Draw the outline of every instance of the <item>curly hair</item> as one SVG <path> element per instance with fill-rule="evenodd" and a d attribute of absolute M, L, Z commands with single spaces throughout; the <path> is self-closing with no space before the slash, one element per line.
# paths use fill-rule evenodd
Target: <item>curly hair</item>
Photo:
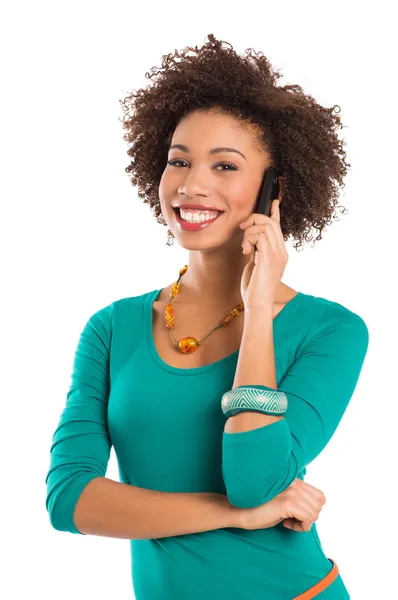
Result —
<path fill-rule="evenodd" d="M 318 230 L 317 240 L 321 239 L 323 230 L 336 216 L 336 207 L 341 208 L 342 215 L 348 210 L 338 204 L 339 187 L 345 187 L 343 179 L 351 165 L 346 162 L 345 141 L 338 138 L 337 129 L 342 127 L 339 113 L 341 109 L 337 104 L 328 109 L 319 104 L 298 85 L 275 85 L 281 74 L 272 70 L 269 60 L 261 52 L 255 53 L 252 48 L 246 49 L 244 58 L 237 54 L 229 43 L 218 40 L 210 33 L 207 41 L 200 49 L 188 47 L 181 51 L 163 56 L 160 70 L 154 67 L 145 77 L 156 78 L 152 86 L 134 91 L 123 100 L 119 100 L 124 112 L 122 128 L 128 131 L 122 137 L 130 145 L 127 153 L 132 159 L 126 170 L 132 184 L 138 188 L 138 196 L 153 209 L 157 222 L 166 225 L 161 210 L 158 190 L 174 131 L 180 119 L 193 110 L 214 108 L 236 117 L 243 124 L 258 125 L 259 136 L 255 141 L 261 149 L 268 152 L 273 165 L 284 179 L 283 198 L 280 225 L 285 241 L 291 236 L 296 241 L 294 248 L 299 249 L 303 241 L 310 242 L 314 236 L 313 230 Z"/>

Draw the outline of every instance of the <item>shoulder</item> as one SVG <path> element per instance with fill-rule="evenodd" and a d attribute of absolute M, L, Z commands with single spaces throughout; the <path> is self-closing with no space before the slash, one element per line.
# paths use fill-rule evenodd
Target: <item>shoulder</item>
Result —
<path fill-rule="evenodd" d="M 316 329 L 339 325 L 344 326 L 351 325 L 363 330 L 367 330 L 366 322 L 360 314 L 336 301 L 322 297 L 302 293 L 311 309 L 312 314 L 315 316 L 316 324 Z"/>
<path fill-rule="evenodd" d="M 325 344 L 334 339 L 341 343 L 343 342 L 350 346 L 354 345 L 362 347 L 366 351 L 369 341 L 369 331 L 366 323 L 363 317 L 355 311 L 334 300 L 302 293 L 304 302 L 307 307 L 308 321 L 308 329 L 307 342 L 325 339 Z"/>
<path fill-rule="evenodd" d="M 157 290 L 152 290 L 139 295 L 119 298 L 114 300 L 110 303 L 101 306 L 93 311 L 88 320 L 93 323 L 101 323 L 109 328 L 112 328 L 115 318 L 124 318 L 134 314 L 139 315 L 145 304 Z"/>

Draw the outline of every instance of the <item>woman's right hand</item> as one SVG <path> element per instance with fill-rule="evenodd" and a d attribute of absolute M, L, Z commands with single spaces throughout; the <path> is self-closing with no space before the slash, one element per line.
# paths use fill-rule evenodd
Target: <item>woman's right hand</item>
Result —
<path fill-rule="evenodd" d="M 239 518 L 239 527 L 249 530 L 270 528 L 283 521 L 284 526 L 293 530 L 301 532 L 307 532 L 311 529 L 312 525 L 318 518 L 321 510 L 326 501 L 326 498 L 322 491 L 296 477 L 290 486 L 273 499 L 258 507 L 245 509 L 240 509 Z"/>

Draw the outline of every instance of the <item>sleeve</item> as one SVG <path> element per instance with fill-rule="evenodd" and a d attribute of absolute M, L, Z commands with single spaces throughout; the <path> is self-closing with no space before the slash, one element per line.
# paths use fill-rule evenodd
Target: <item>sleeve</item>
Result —
<path fill-rule="evenodd" d="M 56 530 L 85 535 L 76 528 L 74 521 L 74 509 L 83 490 L 93 478 L 105 476 L 111 449 L 111 442 L 107 424 L 107 406 L 110 388 L 109 363 L 112 328 L 113 303 L 95 313 L 88 321 L 81 332 L 74 358 L 70 387 L 66 397 L 66 404 L 61 414 L 59 422 L 52 439 L 50 451 L 50 464 L 46 479 L 47 490 L 46 505 L 51 524 Z"/>
<path fill-rule="evenodd" d="M 309 341 L 305 344 L 279 384 L 278 390 L 284 392 L 288 399 L 288 407 L 283 418 L 268 425 L 244 432 L 223 433 L 222 448 L 222 473 L 229 502 L 237 507 L 248 508 L 260 506 L 277 496 L 295 480 L 303 469 L 319 455 L 328 443 L 341 420 L 356 387 L 368 347 L 369 339 L 368 328 L 360 316 L 335 303 L 336 309 L 327 308 L 324 317 Z"/>

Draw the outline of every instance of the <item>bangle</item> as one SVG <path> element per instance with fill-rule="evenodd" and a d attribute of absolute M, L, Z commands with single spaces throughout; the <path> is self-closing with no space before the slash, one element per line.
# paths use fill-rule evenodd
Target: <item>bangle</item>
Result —
<path fill-rule="evenodd" d="M 257 385 L 239 386 L 223 394 L 221 401 L 221 407 L 224 414 L 227 417 L 233 416 L 241 412 L 250 411 L 261 412 L 265 414 L 276 415 L 280 415 L 286 412 L 288 405 L 288 400 L 285 393 L 265 386 Z"/>

